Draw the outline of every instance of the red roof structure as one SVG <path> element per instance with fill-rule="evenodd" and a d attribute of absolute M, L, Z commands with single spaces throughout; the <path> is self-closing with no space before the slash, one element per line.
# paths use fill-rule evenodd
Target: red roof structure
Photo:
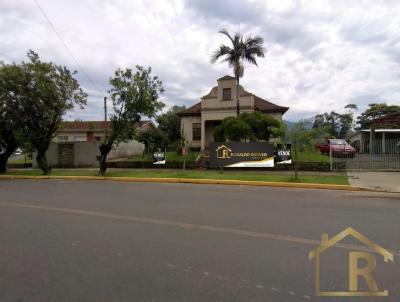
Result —
<path fill-rule="evenodd" d="M 283 114 L 288 111 L 289 107 L 280 106 L 254 95 L 254 110 L 266 113 L 273 113 L 278 112 Z M 199 102 L 194 105 L 183 111 L 178 114 L 180 116 L 197 116 L 201 115 L 201 102 Z"/>
<path fill-rule="evenodd" d="M 105 127 L 105 122 L 103 121 L 65 121 L 61 123 L 59 130 L 64 131 L 104 131 Z M 152 123 L 152 121 L 148 120 L 142 120 L 138 122 L 139 129 L 140 128 L 149 123 L 153 124 Z M 107 120 L 107 130 L 111 129 L 111 122 Z"/>

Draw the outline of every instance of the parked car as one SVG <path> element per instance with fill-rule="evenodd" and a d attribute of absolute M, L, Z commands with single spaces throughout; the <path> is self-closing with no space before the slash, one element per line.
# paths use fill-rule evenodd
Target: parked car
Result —
<path fill-rule="evenodd" d="M 315 148 L 319 150 L 321 154 L 325 154 L 329 155 L 332 151 L 332 156 L 337 157 L 354 157 L 356 152 L 356 149 L 349 144 L 346 140 L 340 139 L 330 139 L 332 140 L 327 140 L 322 142 L 315 145 Z"/>

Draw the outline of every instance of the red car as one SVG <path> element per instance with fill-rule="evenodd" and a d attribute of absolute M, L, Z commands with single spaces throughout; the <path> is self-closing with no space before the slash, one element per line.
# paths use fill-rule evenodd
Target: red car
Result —
<path fill-rule="evenodd" d="M 329 155 L 331 151 L 332 152 L 332 156 L 337 157 L 354 157 L 356 152 L 356 149 L 349 144 L 345 140 L 341 139 L 331 139 L 315 145 L 315 148 L 319 150 L 321 154 L 325 154 Z"/>

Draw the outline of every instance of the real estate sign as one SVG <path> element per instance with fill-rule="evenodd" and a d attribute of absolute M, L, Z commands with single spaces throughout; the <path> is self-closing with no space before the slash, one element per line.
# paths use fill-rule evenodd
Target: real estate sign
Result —
<path fill-rule="evenodd" d="M 153 164 L 165 164 L 166 162 L 166 152 L 160 151 L 158 151 L 153 153 Z"/>
<path fill-rule="evenodd" d="M 235 142 L 222 142 L 220 143 L 212 143 L 209 148 L 210 152 L 210 167 L 274 167 L 274 156 L 276 149 L 274 145 L 270 143 L 250 142 L 245 143 Z"/>
<path fill-rule="evenodd" d="M 277 144 L 277 146 L 275 156 L 275 163 L 278 164 L 292 164 L 291 149 L 291 144 Z"/>

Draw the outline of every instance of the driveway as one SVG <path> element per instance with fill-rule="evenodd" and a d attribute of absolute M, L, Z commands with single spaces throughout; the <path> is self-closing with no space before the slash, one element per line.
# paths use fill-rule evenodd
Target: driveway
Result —
<path fill-rule="evenodd" d="M 349 181 L 351 185 L 358 187 L 368 188 L 381 190 L 389 192 L 400 192 L 400 172 L 348 172 Z"/>

